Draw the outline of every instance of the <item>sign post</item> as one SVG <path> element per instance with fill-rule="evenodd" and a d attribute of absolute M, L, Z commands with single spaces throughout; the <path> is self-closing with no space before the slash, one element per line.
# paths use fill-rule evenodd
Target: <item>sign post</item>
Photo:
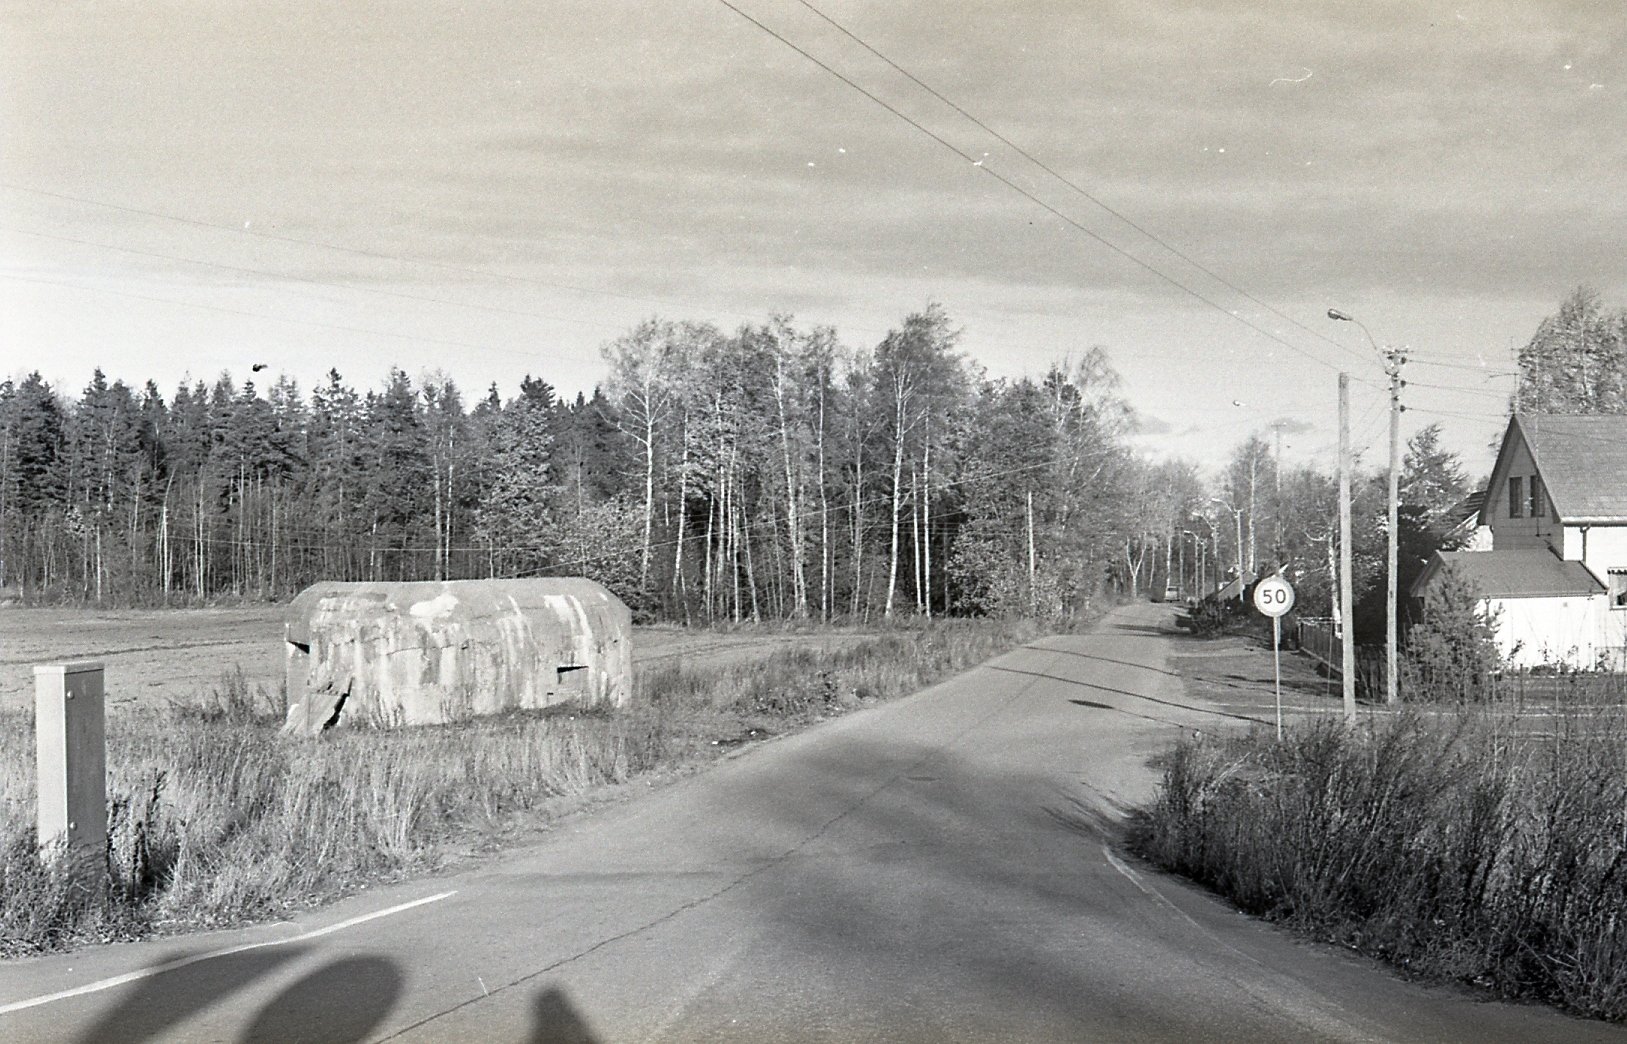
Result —
<path fill-rule="evenodd" d="M 39 665 L 34 668 L 36 685 L 36 745 L 38 780 L 37 838 L 47 859 L 68 858 L 74 871 L 105 872 L 107 832 L 103 664 L 89 661 Z"/>
<path fill-rule="evenodd" d="M 1281 617 L 1291 610 L 1295 601 L 1295 593 L 1291 584 L 1280 575 L 1273 575 L 1262 580 L 1256 585 L 1253 596 L 1255 607 L 1264 614 L 1271 617 L 1273 622 L 1273 639 L 1277 738 L 1280 743 L 1283 737 L 1283 716 L 1280 683 L 1280 657 Z"/>

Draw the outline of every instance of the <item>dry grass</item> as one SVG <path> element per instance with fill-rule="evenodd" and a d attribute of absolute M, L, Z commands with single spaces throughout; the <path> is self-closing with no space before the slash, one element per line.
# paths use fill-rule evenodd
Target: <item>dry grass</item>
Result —
<path fill-rule="evenodd" d="M 0 957 L 45 952 L 79 944 L 260 920 L 349 893 L 367 884 L 429 870 L 546 818 L 566 800 L 664 768 L 692 763 L 751 738 L 791 729 L 864 702 L 902 695 L 1037 635 L 1036 626 L 1021 622 L 979 621 L 918 626 L 825 653 L 799 648 L 719 671 L 671 665 L 639 673 L 632 702 L 622 709 L 516 714 L 466 725 L 384 731 L 337 730 L 313 742 L 279 737 L 280 708 L 265 691 L 252 691 L 240 672 L 229 674 L 209 697 L 160 713 L 121 716 L 109 736 L 109 838 L 106 885 L 85 888 L 40 858 L 34 833 L 33 724 L 22 714 L 0 717 Z"/>
<path fill-rule="evenodd" d="M 1627 1019 L 1627 735 L 1620 702 L 1518 711 L 1494 706 L 1376 716 L 1354 731 L 1330 720 L 1297 728 L 1279 745 L 1268 732 L 1183 743 L 1170 755 L 1161 796 L 1137 826 L 1135 843 L 1147 858 L 1214 888 L 1248 910 L 1431 977 L 1474 983 L 1507 996 L 1543 999 L 1586 1016 Z"/>

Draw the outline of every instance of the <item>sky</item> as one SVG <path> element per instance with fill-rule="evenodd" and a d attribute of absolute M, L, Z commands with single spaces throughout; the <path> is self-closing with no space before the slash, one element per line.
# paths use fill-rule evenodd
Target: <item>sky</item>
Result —
<path fill-rule="evenodd" d="M 650 315 L 736 326 L 780 312 L 835 328 L 846 346 L 870 348 L 906 315 L 936 300 L 962 330 L 960 348 L 995 378 L 1042 374 L 1052 361 L 1103 345 L 1142 420 L 1140 447 L 1214 467 L 1249 433 L 1282 427 L 1285 461 L 1334 466 L 1338 371 L 1351 372 L 1354 443 L 1375 466 L 1387 451 L 1382 365 L 1362 328 L 1326 318 L 1330 306 L 1357 317 L 1377 344 L 1406 346 L 1403 434 L 1436 422 L 1473 473 L 1484 474 L 1505 416 L 1514 353 L 1576 285 L 1594 286 L 1609 306 L 1627 305 L 1627 20 L 1608 2 L 950 2 L 803 0 L 257 2 L 0 0 L 0 376 L 36 371 L 74 395 L 97 369 L 131 383 L 248 375 L 259 361 L 310 389 L 331 367 L 362 388 L 381 386 L 390 368 L 452 375 L 471 397 L 493 381 L 509 396 L 528 372 L 571 394 L 603 376 L 599 347 Z"/>

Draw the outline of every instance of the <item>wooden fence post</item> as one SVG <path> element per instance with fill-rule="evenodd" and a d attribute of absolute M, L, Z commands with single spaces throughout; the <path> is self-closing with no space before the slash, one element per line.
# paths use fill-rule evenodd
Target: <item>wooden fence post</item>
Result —
<path fill-rule="evenodd" d="M 104 872 L 107 835 L 106 776 L 103 664 L 83 661 L 35 666 L 38 787 L 38 841 L 47 859 L 68 853 L 74 863 L 99 873 Z"/>

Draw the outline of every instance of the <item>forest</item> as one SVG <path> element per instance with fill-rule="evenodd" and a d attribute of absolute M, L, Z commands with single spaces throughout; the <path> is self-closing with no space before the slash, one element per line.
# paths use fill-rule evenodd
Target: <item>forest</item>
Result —
<path fill-rule="evenodd" d="M 835 331 L 780 316 L 727 333 L 710 324 L 649 318 L 603 347 L 604 377 L 592 393 L 562 399 L 542 375 L 471 397 L 447 374 L 389 371 L 378 388 L 362 390 L 335 370 L 308 391 L 283 375 L 265 387 L 227 373 L 165 391 L 150 381 L 138 389 L 98 374 L 74 397 L 34 373 L 0 383 L 0 593 L 26 601 L 111 605 L 198 604 L 221 598 L 283 599 L 317 579 L 380 580 L 586 575 L 608 584 L 645 618 L 695 622 L 893 617 L 898 615 L 1077 614 L 1105 595 L 1199 594 L 1231 575 L 1289 568 L 1307 612 L 1326 611 L 1336 536 L 1336 479 L 1327 466 L 1281 466 L 1280 434 L 1264 428 L 1236 446 L 1223 473 L 1207 477 L 1186 461 L 1149 462 L 1130 446 L 1137 419 L 1103 348 L 1054 362 L 1040 379 L 993 379 L 957 348 L 958 330 L 937 304 L 907 317 L 871 349 L 844 346 Z M 1583 287 L 1543 322 L 1519 357 L 1521 405 L 1565 412 L 1627 409 L 1626 320 Z M 1431 424 L 1410 439 L 1402 471 L 1403 581 L 1442 540 L 1472 483 Z M 1369 465 L 1355 481 L 1358 617 L 1382 616 L 1383 473 Z"/>
<path fill-rule="evenodd" d="M 707 324 L 649 318 L 603 348 L 606 376 L 592 394 L 562 400 L 543 377 L 526 376 L 511 396 L 494 386 L 472 399 L 448 375 L 389 372 L 379 389 L 362 391 L 335 370 L 308 392 L 284 376 L 264 388 L 228 374 L 184 383 L 167 397 L 151 380 L 139 389 L 97 374 L 75 398 L 33 373 L 0 385 L 0 586 L 26 601 L 192 605 L 221 597 L 283 598 L 318 579 L 377 580 L 586 575 L 607 583 L 647 618 L 718 621 L 1082 610 L 1107 582 L 1131 525 L 1122 494 L 1138 471 L 1124 440 L 1134 420 L 1102 351 L 1052 366 L 1042 380 L 992 380 L 956 349 L 957 330 L 937 305 L 908 317 L 871 350 L 848 350 L 830 329 L 801 327 L 783 315 L 728 335 Z"/>

